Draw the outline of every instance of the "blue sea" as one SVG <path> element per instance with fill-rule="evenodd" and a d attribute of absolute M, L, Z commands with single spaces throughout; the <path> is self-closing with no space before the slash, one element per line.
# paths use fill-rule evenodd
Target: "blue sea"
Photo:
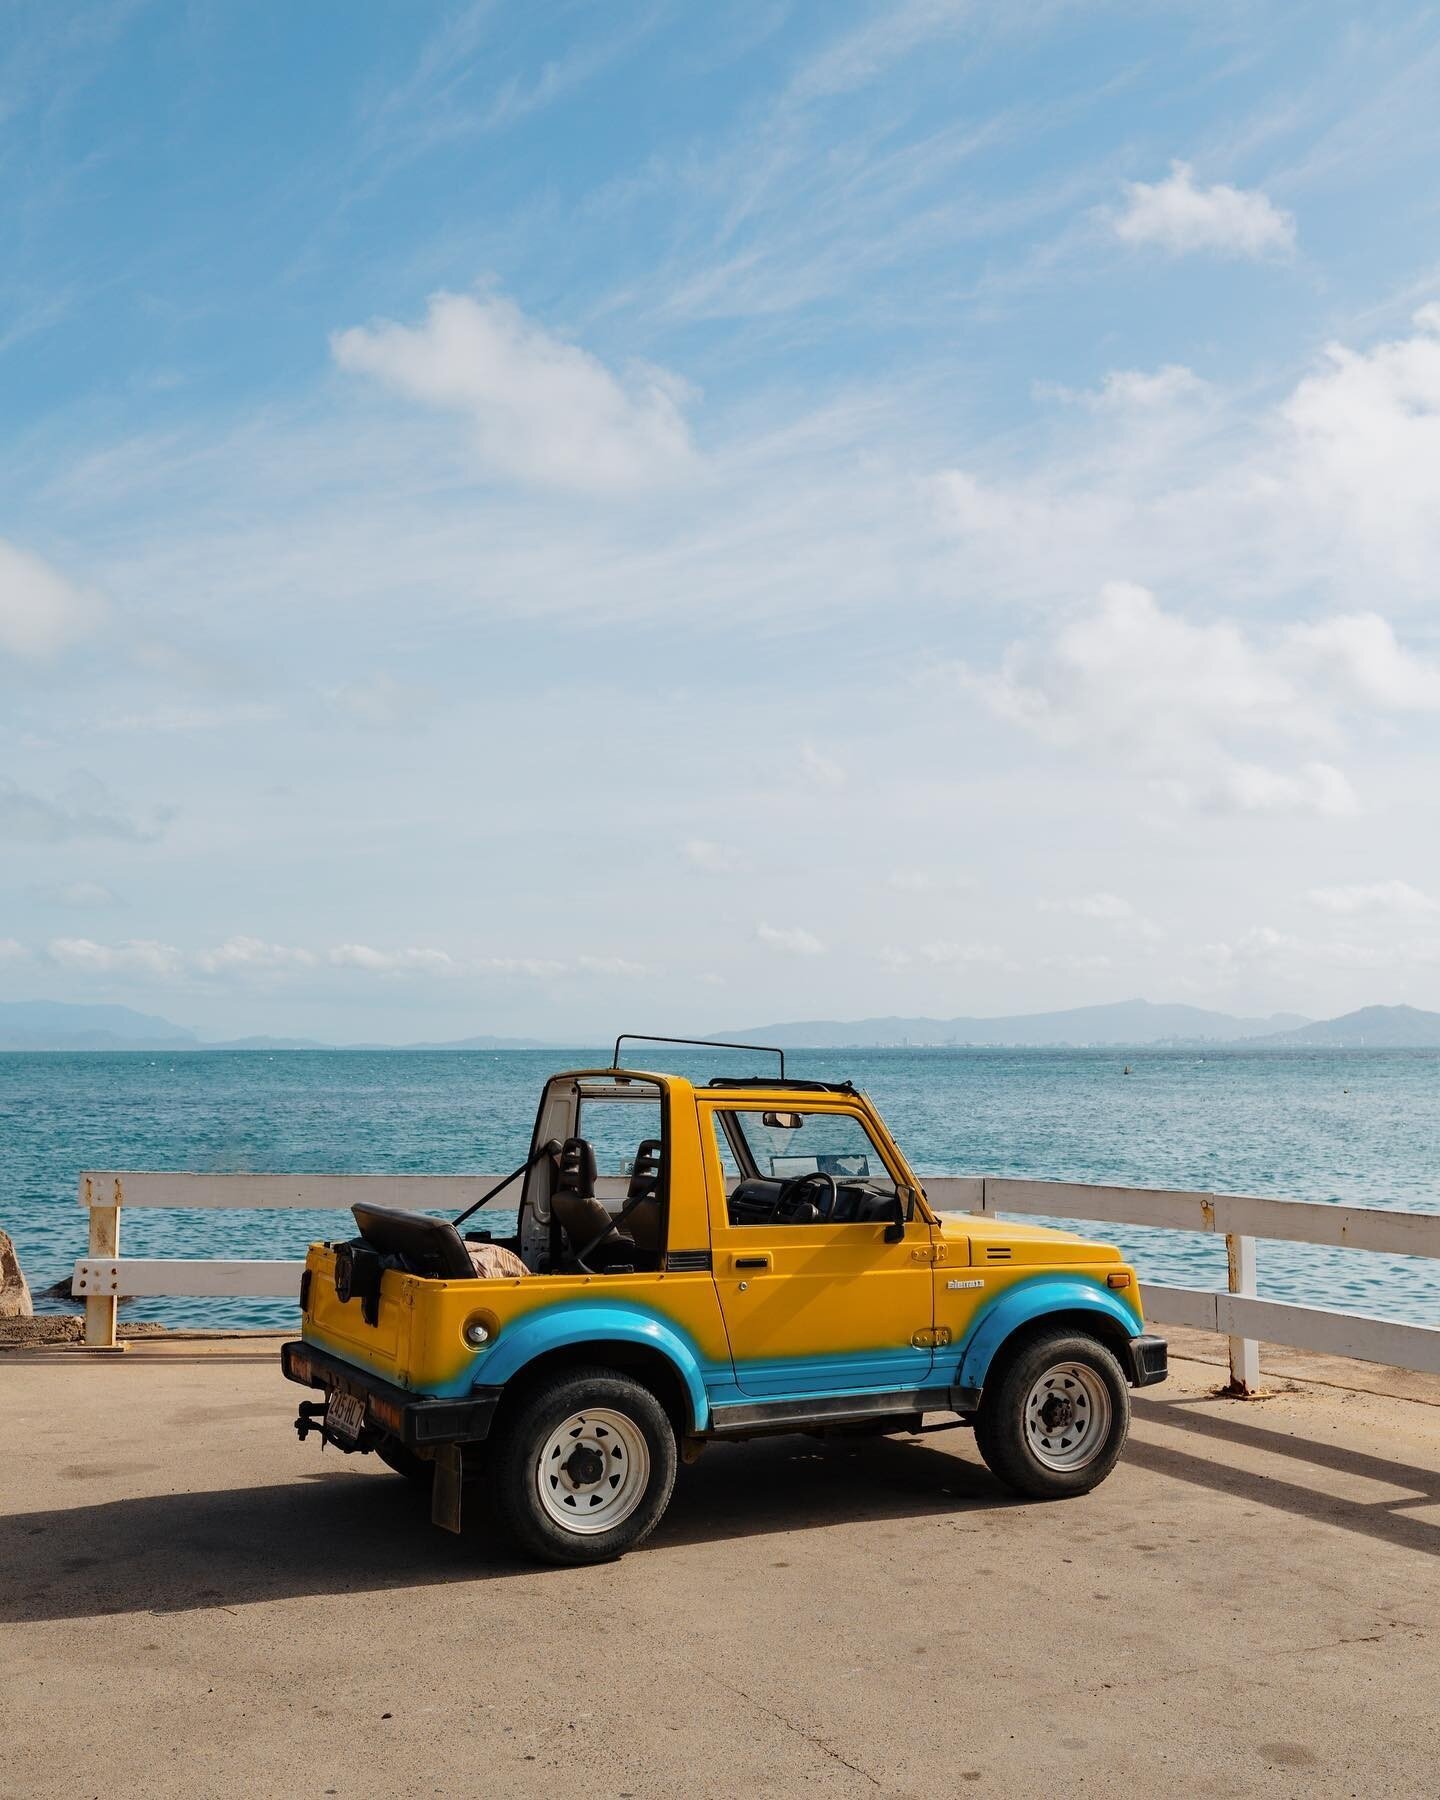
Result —
<path fill-rule="evenodd" d="M 789 1053 L 791 1075 L 856 1082 L 872 1095 L 920 1174 L 992 1174 L 1204 1189 L 1440 1212 L 1440 1052 L 1014 1051 L 895 1049 Z M 81 1170 L 291 1171 L 444 1173 L 503 1172 L 525 1156 L 541 1081 L 553 1070 L 609 1062 L 609 1049 L 572 1051 L 0 1054 L 0 1223 L 13 1237 L 34 1291 L 65 1277 L 86 1249 L 86 1215 L 75 1196 Z M 1262 1242 L 1259 1283 L 1262 1294 L 1440 1325 L 1440 1262 Z M 123 1214 L 121 1252 L 134 1256 L 298 1258 L 312 1239 L 345 1235 L 344 1213 L 135 1210 Z M 1098 1232 L 1131 1253 L 1145 1279 L 1223 1287 L 1224 1239 L 1105 1225 Z M 286 1302 L 164 1299 L 131 1302 L 121 1316 L 189 1326 L 286 1326 L 295 1315 Z M 647 1054 L 646 1062 L 696 1076 L 716 1072 L 716 1065 Z"/>

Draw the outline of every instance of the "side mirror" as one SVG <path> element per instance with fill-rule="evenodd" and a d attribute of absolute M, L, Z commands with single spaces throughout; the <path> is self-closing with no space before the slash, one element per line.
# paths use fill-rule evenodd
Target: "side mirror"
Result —
<path fill-rule="evenodd" d="M 891 1244 L 903 1241 L 906 1225 L 906 1203 L 901 1193 L 897 1191 L 893 1201 L 893 1216 L 890 1223 L 886 1226 L 883 1236 L 883 1241 Z"/>

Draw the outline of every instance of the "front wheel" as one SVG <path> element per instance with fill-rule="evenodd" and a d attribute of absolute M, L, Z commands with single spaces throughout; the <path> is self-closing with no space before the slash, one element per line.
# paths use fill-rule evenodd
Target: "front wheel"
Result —
<path fill-rule="evenodd" d="M 1129 1430 L 1130 1410 L 1128 1385 L 1116 1357 L 1100 1340 L 1082 1333 L 1056 1330 L 1037 1336 L 1011 1356 L 984 1389 L 975 1423 L 977 1444 L 991 1472 L 1016 1491 L 1035 1498 L 1060 1498 L 1088 1492 L 1106 1478 L 1119 1458 Z"/>
<path fill-rule="evenodd" d="M 655 1394 L 628 1375 L 597 1369 L 563 1371 L 534 1388 L 500 1432 L 491 1463 L 491 1506 L 499 1521 L 526 1551 L 548 1562 L 575 1566 L 609 1560 L 644 1542 L 662 1518 L 673 1489 L 678 1458 L 673 1426 Z"/>

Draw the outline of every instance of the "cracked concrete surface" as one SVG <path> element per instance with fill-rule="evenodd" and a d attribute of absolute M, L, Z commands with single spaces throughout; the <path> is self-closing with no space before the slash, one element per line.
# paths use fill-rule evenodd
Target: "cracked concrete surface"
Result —
<path fill-rule="evenodd" d="M 1137 1396 L 1132 1442 L 1116 1475 L 1088 1499 L 1047 1506 L 1012 1501 L 991 1481 L 964 1430 L 863 1444 L 794 1438 L 711 1449 L 681 1477 L 672 1511 L 649 1547 L 618 1564 L 577 1572 L 530 1569 L 472 1529 L 460 1540 L 433 1531 L 409 1486 L 372 1462 L 298 1445 L 290 1428 L 298 1392 L 279 1379 L 275 1339 L 147 1342 L 109 1359 L 65 1349 L 0 1354 L 0 1682 L 8 1704 L 0 1795 L 213 1796 L 370 1795 L 849 1796 L 1434 1795 L 1440 1715 L 1440 1380 L 1274 1350 L 1262 1359 L 1274 1397 L 1250 1404 L 1218 1399 L 1223 1345 L 1177 1332 L 1172 1383 Z"/>

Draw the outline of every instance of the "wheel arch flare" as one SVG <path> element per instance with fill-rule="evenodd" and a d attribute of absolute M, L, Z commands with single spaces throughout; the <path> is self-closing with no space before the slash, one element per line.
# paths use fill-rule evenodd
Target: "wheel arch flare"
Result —
<path fill-rule="evenodd" d="M 1116 1292 L 1094 1281 L 1075 1276 L 1039 1276 L 1006 1289 L 981 1315 L 963 1343 L 955 1377 L 958 1389 L 982 1390 L 995 1358 L 1015 1335 L 1031 1325 L 1060 1324 L 1088 1325 L 1104 1338 L 1130 1340 L 1144 1329 L 1136 1311 Z"/>

